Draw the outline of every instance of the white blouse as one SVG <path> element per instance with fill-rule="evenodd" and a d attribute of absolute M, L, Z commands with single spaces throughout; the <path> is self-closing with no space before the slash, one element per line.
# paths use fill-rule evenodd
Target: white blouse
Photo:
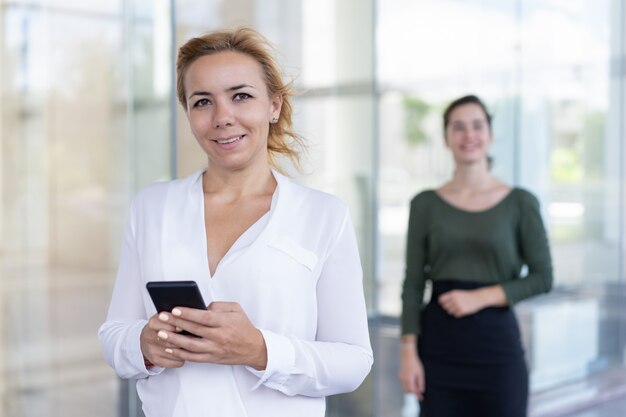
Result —
<path fill-rule="evenodd" d="M 105 358 L 121 378 L 137 378 L 137 388 L 146 417 L 198 417 L 202 416 L 255 417 L 297 416 L 302 417 L 322 417 L 326 413 L 324 396 L 352 391 L 358 387 L 370 371 L 373 359 L 369 338 L 360 261 L 354 232 L 347 207 L 334 196 L 298 185 L 274 171 L 277 185 L 270 211 L 242 235 L 220 262 L 212 278 L 208 266 L 201 170 L 187 178 L 151 185 L 139 192 L 133 202 L 120 256 L 119 268 L 106 322 L 98 330 Z M 234 301 L 240 304 L 253 324 L 262 331 L 267 348 L 268 360 L 265 371 L 256 371 L 250 367 L 189 362 L 177 369 L 146 368 L 140 346 L 140 334 L 147 321 L 156 311 L 145 288 L 146 282 L 156 280 L 193 280 L 197 282 L 205 301 Z"/>

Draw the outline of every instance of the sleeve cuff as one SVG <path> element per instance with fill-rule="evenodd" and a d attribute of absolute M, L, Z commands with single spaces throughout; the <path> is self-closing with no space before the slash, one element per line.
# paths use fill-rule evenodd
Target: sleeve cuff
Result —
<path fill-rule="evenodd" d="M 145 376 L 150 376 L 157 375 L 163 372 L 164 368 L 155 365 L 149 368 L 146 367 L 144 357 L 141 348 L 140 339 L 141 333 L 147 322 L 146 320 L 141 320 L 129 329 L 126 340 L 126 355 L 129 362 L 141 373 L 145 374 Z"/>
<path fill-rule="evenodd" d="M 507 281 L 509 282 L 505 282 L 501 283 L 501 286 L 504 292 L 509 307 L 513 307 L 517 304 L 519 300 L 517 296 L 516 298 L 515 291 L 515 281 Z"/>
<path fill-rule="evenodd" d="M 255 369 L 250 367 L 246 367 L 247 370 L 259 378 L 259 380 L 251 390 L 255 390 L 259 387 L 264 384 L 273 389 L 279 389 L 285 384 L 295 365 L 295 350 L 293 344 L 289 338 L 263 329 L 259 329 L 264 337 L 266 346 L 268 359 L 266 369 L 261 371 Z"/>

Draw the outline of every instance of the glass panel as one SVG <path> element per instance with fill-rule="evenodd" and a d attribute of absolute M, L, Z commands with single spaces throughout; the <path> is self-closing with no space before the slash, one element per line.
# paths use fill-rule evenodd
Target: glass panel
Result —
<path fill-rule="evenodd" d="M 173 64 L 171 6 L 170 1 L 157 1 L 142 0 L 130 2 L 127 11 L 127 56 L 129 112 L 127 122 L 130 136 L 134 139 L 130 143 L 131 165 L 135 180 L 135 188 L 160 180 L 172 179 L 173 170 L 171 150 L 173 146 L 171 126 L 172 98 L 174 78 L 172 72 Z"/>
<path fill-rule="evenodd" d="M 373 126 L 369 123 L 363 123 L 363 120 L 371 120 L 374 109 L 371 95 L 366 91 L 362 94 L 351 96 L 328 96 L 303 98 L 294 103 L 298 113 L 297 127 L 308 138 L 310 158 L 304 159 L 307 175 L 301 181 L 310 186 L 340 196 L 349 207 L 356 232 L 361 254 L 368 305 L 372 312 L 373 300 L 373 272 L 374 264 L 371 257 L 367 256 L 372 250 L 373 242 L 372 179 L 372 155 L 368 140 L 372 140 Z"/>
<path fill-rule="evenodd" d="M 95 332 L 108 302 L 104 294 L 108 290 L 117 246 L 119 218 L 122 214 L 119 196 L 125 189 L 125 176 L 120 176 L 114 163 L 124 151 L 123 111 L 115 104 L 124 91 L 115 65 L 120 59 L 121 29 L 119 15 L 115 16 L 6 5 L 0 13 L 4 28 L 2 54 L 3 70 L 9 70 L 3 79 L 2 144 L 3 187 L 1 283 L 2 304 L 0 350 L 5 351 L 0 382 L 3 391 L 0 414 L 13 416 L 110 415 L 116 412 L 116 379 L 102 360 Z"/>
<path fill-rule="evenodd" d="M 2 64 L 0 122 L 0 190 L 3 198 L 0 207 L 0 379 L 0 416 L 109 416 L 126 414 L 117 377 L 103 360 L 95 333 L 106 315 L 130 196 L 138 185 L 169 176 L 169 129 L 167 101 L 170 96 L 169 86 L 158 83 L 164 76 L 157 74 L 152 33 L 153 19 L 151 13 L 132 23 L 138 32 L 149 30 L 133 47 L 134 64 L 127 58 L 132 53 L 127 47 L 124 4 L 119 1 L 80 2 L 56 0 L 48 2 L 0 2 L 0 57 Z M 134 155 L 140 149 L 144 154 L 143 165 L 134 164 Z M 130 125 L 136 128 L 134 133 L 127 132 Z M 142 88 L 128 89 L 139 84 Z"/>
<path fill-rule="evenodd" d="M 619 341 L 619 329 L 624 323 L 624 318 L 613 317 L 613 297 L 621 287 L 620 266 L 620 207 L 619 203 L 620 139 L 614 128 L 623 109 L 610 107 L 620 104 L 609 95 L 612 81 L 610 71 L 611 55 L 622 41 L 611 36 L 611 1 L 581 2 L 524 3 L 521 19 L 522 51 L 521 70 L 523 74 L 520 143 L 520 182 L 537 191 L 543 199 L 550 231 L 555 268 L 555 297 L 549 304 L 530 308 L 529 351 L 532 362 L 531 384 L 536 389 L 545 389 L 576 380 L 623 363 L 623 342 Z M 555 328 L 563 329 L 558 338 L 552 337 Z"/>
<path fill-rule="evenodd" d="M 621 139 L 623 107 L 622 73 L 610 66 L 623 60 L 623 12 L 617 2 L 509 1 L 462 1 L 454 0 L 415 2 L 397 0 L 377 3 L 379 13 L 377 46 L 380 92 L 380 134 L 379 223 L 381 262 L 380 313 L 396 318 L 400 312 L 400 288 L 404 273 L 404 251 L 409 199 L 420 190 L 436 186 L 451 176 L 452 164 L 442 142 L 441 111 L 451 99 L 473 92 L 485 99 L 494 116 L 494 172 L 500 179 L 525 187 L 539 196 L 551 241 L 556 283 L 551 295 L 522 303 L 516 309 L 521 323 L 531 371 L 531 389 L 537 394 L 623 367 L 625 318 L 616 307 L 625 303 L 620 243 L 623 238 L 623 203 L 620 199 L 623 162 Z"/>
<path fill-rule="evenodd" d="M 506 181 L 513 182 L 516 166 L 514 158 L 516 145 L 515 116 L 517 101 L 516 67 L 517 33 L 514 1 L 496 2 L 479 1 L 465 2 L 452 0 L 442 1 L 412 2 L 399 0 L 390 2 L 379 2 L 377 63 L 380 91 L 380 138 L 379 217 L 381 286 L 379 298 L 380 312 L 384 315 L 396 316 L 400 314 L 400 288 L 404 274 L 404 254 L 409 201 L 420 190 L 435 187 L 451 177 L 453 168 L 451 157 L 444 145 L 442 119 L 443 110 L 449 101 L 464 94 L 477 93 L 485 100 L 494 116 L 494 144 L 490 150 L 494 161 L 494 174 Z"/>

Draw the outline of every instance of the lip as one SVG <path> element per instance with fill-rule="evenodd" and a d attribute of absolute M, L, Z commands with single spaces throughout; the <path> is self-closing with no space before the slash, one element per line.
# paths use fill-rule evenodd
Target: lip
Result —
<path fill-rule="evenodd" d="M 247 135 L 243 134 L 240 134 L 242 135 L 232 135 L 227 137 L 214 139 L 212 140 L 215 142 L 219 145 L 232 145 L 230 144 L 236 143 L 243 139 Z"/>
<path fill-rule="evenodd" d="M 464 145 L 460 145 L 460 149 L 466 151 L 470 151 L 477 150 L 481 148 L 480 144 L 462 144 Z"/>

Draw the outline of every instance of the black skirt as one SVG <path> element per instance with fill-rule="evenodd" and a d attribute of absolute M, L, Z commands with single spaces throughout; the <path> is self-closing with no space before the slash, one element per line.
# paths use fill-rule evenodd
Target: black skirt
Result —
<path fill-rule="evenodd" d="M 474 289 L 486 285 L 472 282 L 446 281 L 433 282 L 433 292 L 431 301 L 422 312 L 422 329 L 419 339 L 418 352 L 424 366 L 426 382 L 425 400 L 422 406 L 425 410 L 438 410 L 438 403 L 442 403 L 446 407 L 465 398 L 467 402 L 458 407 L 465 410 L 464 414 L 452 413 L 458 415 L 500 415 L 504 416 L 525 415 L 528 392 L 528 374 L 518 325 L 514 312 L 508 307 L 493 307 L 484 309 L 474 314 L 460 318 L 456 318 L 448 314 L 437 302 L 439 295 L 454 289 Z M 448 414 L 438 411 L 423 414 L 429 417 Z M 485 410 L 480 409 L 484 403 Z"/>

